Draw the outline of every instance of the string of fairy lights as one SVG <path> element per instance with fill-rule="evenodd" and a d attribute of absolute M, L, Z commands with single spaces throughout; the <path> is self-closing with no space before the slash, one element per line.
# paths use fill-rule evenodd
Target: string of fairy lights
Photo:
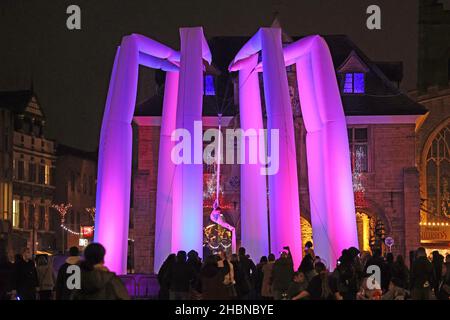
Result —
<path fill-rule="evenodd" d="M 65 231 L 73 235 L 78 236 L 82 236 L 85 234 L 82 232 L 78 232 L 73 230 L 67 226 L 65 224 L 65 218 L 67 214 L 72 206 L 70 203 L 66 204 L 62 203 L 60 204 L 53 204 L 51 207 L 55 209 L 59 214 L 60 215 L 61 221 L 60 227 Z M 89 214 L 93 222 L 95 222 L 96 207 L 91 207 L 89 208 L 85 208 L 86 213 Z M 129 241 L 134 242 L 134 239 L 128 238 Z M 92 231 L 94 231 L 96 227 L 92 227 Z"/>

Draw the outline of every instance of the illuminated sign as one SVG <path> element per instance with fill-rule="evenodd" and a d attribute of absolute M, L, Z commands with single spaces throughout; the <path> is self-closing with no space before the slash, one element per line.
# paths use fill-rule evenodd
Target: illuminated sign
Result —
<path fill-rule="evenodd" d="M 81 226 L 80 229 L 81 236 L 84 238 L 93 238 L 94 232 L 94 227 L 92 226 Z"/>
<path fill-rule="evenodd" d="M 437 225 L 433 226 L 421 226 L 420 228 L 420 232 L 421 242 L 424 243 L 446 242 L 450 242 L 450 226 L 440 226 Z"/>
<path fill-rule="evenodd" d="M 79 246 L 84 247 L 85 247 L 89 244 L 88 239 L 86 239 L 80 238 L 79 241 Z"/>

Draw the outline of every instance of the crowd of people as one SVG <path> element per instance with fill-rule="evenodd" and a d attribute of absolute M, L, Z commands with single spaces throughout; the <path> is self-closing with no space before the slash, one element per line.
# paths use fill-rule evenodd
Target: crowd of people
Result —
<path fill-rule="evenodd" d="M 315 254 L 310 241 L 306 246 L 301 264 L 295 269 L 291 253 L 287 246 L 277 259 L 273 253 L 262 257 L 256 265 L 244 248 L 240 247 L 238 253 L 228 256 L 223 252 L 205 257 L 203 264 L 196 251 L 180 251 L 167 257 L 158 274 L 160 288 L 159 299 L 181 300 L 189 299 L 220 300 L 234 299 L 243 300 L 299 300 L 303 299 L 320 300 L 429 300 L 433 299 L 450 300 L 450 254 L 444 258 L 438 251 L 433 251 L 431 259 L 427 257 L 425 249 L 421 247 L 410 253 L 410 270 L 401 254 L 394 259 L 392 252 L 382 256 L 380 249 L 374 249 L 372 254 L 367 252 L 362 253 L 354 247 L 343 250 L 334 270 L 330 271 L 325 261 Z M 378 270 L 379 277 L 373 272 Z"/>
<path fill-rule="evenodd" d="M 93 243 L 85 247 L 82 260 L 78 247 L 70 247 L 69 255 L 62 265 L 55 271 L 52 256 L 44 254 L 33 257 L 29 248 L 24 248 L 20 254 L 14 255 L 0 242 L 0 300 L 126 300 L 130 299 L 127 290 L 118 276 L 114 273 L 109 271 L 104 264 L 105 249 L 101 244 Z M 77 266 L 79 271 L 78 280 L 76 270 L 67 270 L 72 266 Z"/>
<path fill-rule="evenodd" d="M 399 255 L 394 259 L 392 252 L 382 255 L 381 250 L 375 248 L 371 254 L 367 252 L 362 253 L 354 247 L 343 250 L 334 270 L 330 271 L 326 262 L 314 253 L 312 243 L 308 242 L 300 265 L 295 268 L 289 247 L 285 247 L 278 258 L 273 253 L 260 258 L 259 263 L 255 264 L 244 248 L 240 247 L 237 254 L 228 255 L 223 251 L 208 256 L 202 261 L 198 253 L 193 250 L 187 253 L 183 251 L 169 255 L 159 270 L 157 277 L 159 285 L 159 300 L 300 300 L 304 299 L 317 300 L 429 300 L 433 299 L 450 300 L 450 255 L 444 257 L 435 250 L 429 258 L 423 246 L 411 252 L 409 258 L 410 269 L 406 265 L 404 257 Z M 28 248 L 24 248 L 20 254 L 14 255 L 6 250 L 0 243 L 0 300 L 124 300 L 131 299 L 121 279 L 104 265 L 105 249 L 101 244 L 92 243 L 86 247 L 81 258 L 77 247 L 70 248 L 69 256 L 57 270 L 53 270 L 52 256 L 40 255 L 34 258 Z M 78 280 L 74 278 L 73 265 L 80 270 L 80 276 Z"/>

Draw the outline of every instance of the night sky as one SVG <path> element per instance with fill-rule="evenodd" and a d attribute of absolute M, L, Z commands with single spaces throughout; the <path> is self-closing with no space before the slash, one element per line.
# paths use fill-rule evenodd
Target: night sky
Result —
<path fill-rule="evenodd" d="M 32 78 L 34 89 L 47 117 L 47 136 L 61 143 L 87 150 L 97 149 L 101 120 L 116 46 L 120 44 L 122 36 L 132 33 L 140 33 L 173 47 L 179 50 L 179 37 L 178 28 L 184 26 L 203 26 L 206 37 L 253 35 L 260 26 L 270 26 L 275 12 L 279 12 L 279 16 L 285 31 L 290 35 L 325 34 L 347 34 L 373 61 L 404 61 L 404 78 L 401 89 L 408 90 L 414 89 L 416 85 L 418 28 L 417 24 L 418 4 L 416 0 L 247 0 L 82 0 L 65 1 L 61 0 L 0 0 L 0 91 L 29 89 Z M 138 102 L 142 101 L 155 93 L 152 71 L 141 67 L 139 85 Z M 380 5 L 382 15 L 382 30 L 371 31 L 366 28 L 366 8 L 372 4 Z M 66 27 L 66 9 L 71 3 L 81 6 L 82 30 L 69 31 Z"/>

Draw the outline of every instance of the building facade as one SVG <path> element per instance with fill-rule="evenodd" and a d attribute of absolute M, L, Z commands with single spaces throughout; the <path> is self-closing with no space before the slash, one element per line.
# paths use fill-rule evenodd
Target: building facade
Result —
<path fill-rule="evenodd" d="M 1 175 L 1 186 L 2 192 L 1 209 L 2 213 L 1 218 L 5 224 L 9 224 L 12 231 L 9 236 L 10 244 L 16 252 L 27 246 L 31 249 L 45 251 L 53 251 L 55 247 L 54 227 L 51 217 L 52 213 L 50 209 L 53 199 L 55 189 L 53 179 L 56 159 L 53 141 L 45 138 L 44 132 L 45 126 L 45 115 L 32 89 L 27 91 L 5 92 L 0 92 L 0 105 L 2 121 L 1 142 L 2 146 Z"/>
<path fill-rule="evenodd" d="M 77 246 L 81 249 L 93 240 L 93 231 L 95 215 L 97 156 L 96 152 L 88 152 L 60 144 L 56 148 L 57 158 L 55 176 L 55 193 L 54 202 L 58 204 L 71 204 L 72 206 L 69 210 L 62 225 L 61 217 L 55 213 L 54 218 L 54 223 L 61 227 L 56 234 L 57 244 L 57 251 L 64 251 L 73 246 Z"/>

